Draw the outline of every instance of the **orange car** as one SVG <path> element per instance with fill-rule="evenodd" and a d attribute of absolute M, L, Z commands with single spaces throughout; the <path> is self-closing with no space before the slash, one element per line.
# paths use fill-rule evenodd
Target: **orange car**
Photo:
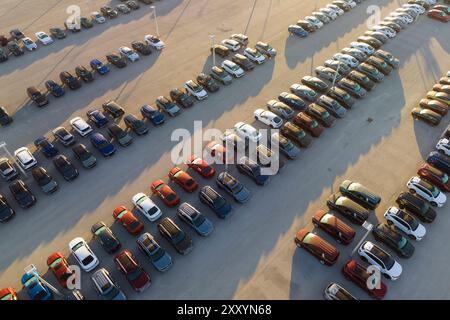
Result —
<path fill-rule="evenodd" d="M 318 210 L 320 211 L 316 212 L 312 219 L 312 222 L 314 226 L 322 229 L 335 239 L 339 243 L 347 244 L 351 243 L 354 238 L 356 233 L 354 229 L 338 218 L 328 212 L 323 210 Z"/>
<path fill-rule="evenodd" d="M 170 179 L 180 186 L 182 188 L 187 192 L 192 192 L 198 188 L 198 184 L 189 174 L 182 170 L 178 167 L 175 167 L 170 170 L 168 175 Z"/>
<path fill-rule="evenodd" d="M 340 253 L 335 247 L 323 239 L 319 236 L 310 232 L 305 229 L 302 229 L 298 231 L 294 240 L 297 246 L 303 248 L 317 258 L 323 264 L 330 266 L 336 263 Z"/>
<path fill-rule="evenodd" d="M 13 288 L 9 287 L 0 290 L 0 301 L 7 300 L 18 300 L 17 294 L 16 293 Z"/>
<path fill-rule="evenodd" d="M 69 264 L 65 257 L 60 253 L 59 252 L 55 252 L 47 258 L 47 265 L 48 267 L 52 272 L 62 287 L 67 288 L 67 281 L 69 277 L 74 273 L 69 270 Z"/>
<path fill-rule="evenodd" d="M 162 200 L 167 206 L 171 207 L 175 206 L 179 204 L 180 200 L 179 196 L 163 181 L 159 179 L 155 181 L 154 181 L 151 186 L 152 193 L 155 194 L 162 199 Z"/>
<path fill-rule="evenodd" d="M 187 163 L 188 167 L 194 170 L 199 173 L 199 174 L 205 178 L 209 178 L 215 175 L 215 169 L 209 165 L 206 161 L 199 157 L 195 155 L 192 155 Z"/>
<path fill-rule="evenodd" d="M 129 233 L 133 235 L 137 235 L 137 234 L 141 233 L 144 227 L 143 223 L 138 220 L 131 211 L 129 211 L 126 207 L 122 206 L 116 208 L 113 212 L 113 217 L 122 224 Z"/>

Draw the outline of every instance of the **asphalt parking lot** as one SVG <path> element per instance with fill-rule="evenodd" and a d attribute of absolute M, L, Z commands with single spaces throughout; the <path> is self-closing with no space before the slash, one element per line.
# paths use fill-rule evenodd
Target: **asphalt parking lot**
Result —
<path fill-rule="evenodd" d="M 147 137 L 136 137 L 132 147 L 122 148 L 110 159 L 100 159 L 97 167 L 91 170 L 80 170 L 80 177 L 72 183 L 63 182 L 49 161 L 37 154 L 38 161 L 50 170 L 61 184 L 60 192 L 51 196 L 42 195 L 34 183 L 30 183 L 38 199 L 37 205 L 29 210 L 18 210 L 15 218 L 0 228 L 0 287 L 12 286 L 19 291 L 23 267 L 33 262 L 43 274 L 46 270 L 45 260 L 54 250 L 68 254 L 67 242 L 79 235 L 90 241 L 90 226 L 100 220 L 105 221 L 119 237 L 124 247 L 132 250 L 152 277 L 153 285 L 142 294 L 133 293 L 124 277 L 115 271 L 114 276 L 131 299 L 320 299 L 324 288 L 330 281 L 337 281 L 360 299 L 369 298 L 365 293 L 344 279 L 340 271 L 356 241 L 347 248 L 339 244 L 341 256 L 334 267 L 325 267 L 303 250 L 296 249 L 293 238 L 300 227 L 312 228 L 310 221 L 316 210 L 325 207 L 326 198 L 346 179 L 357 180 L 380 194 L 383 200 L 370 221 L 383 220 L 383 214 L 427 155 L 448 123 L 448 117 L 436 129 L 412 120 L 410 111 L 438 79 L 450 69 L 450 45 L 448 41 L 448 25 L 422 17 L 383 47 L 400 59 L 400 66 L 351 110 L 344 119 L 339 120 L 296 159 L 288 162 L 286 168 L 266 186 L 259 187 L 242 175 L 237 176 L 252 190 L 252 199 L 244 205 L 233 204 L 235 214 L 223 222 L 200 203 L 196 194 L 190 195 L 175 187 L 182 199 L 202 209 L 215 225 L 215 231 L 207 238 L 200 238 L 182 224 L 193 238 L 194 250 L 186 257 L 179 256 L 159 234 L 155 225 L 136 213 L 145 226 L 174 257 L 174 267 L 165 274 L 159 274 L 137 249 L 135 241 L 121 226 L 113 224 L 112 211 L 119 205 L 131 206 L 131 197 L 138 192 L 150 193 L 150 183 L 159 178 L 165 179 L 170 168 L 171 132 L 178 127 L 192 131 L 194 120 L 203 120 L 203 128 L 231 128 L 238 120 L 254 124 L 253 111 L 288 88 L 366 30 L 366 7 L 377 3 L 385 15 L 406 1 L 368 0 L 306 39 L 288 37 L 286 26 L 327 3 L 328 1 L 262 0 L 161 0 L 156 3 L 160 33 L 167 46 L 164 50 L 102 77 L 59 100 L 53 99 L 45 109 L 39 109 L 28 102 L 24 90 L 31 85 L 43 86 L 44 81 L 80 64 L 87 65 L 91 59 L 155 31 L 149 8 L 144 6 L 137 12 L 74 35 L 0 66 L 0 101 L 15 117 L 13 126 L 0 129 L 0 141 L 6 141 L 11 151 L 31 143 L 34 139 L 63 124 L 68 128 L 69 120 L 110 99 L 115 99 L 131 113 L 137 113 L 143 103 L 153 104 L 155 99 L 213 66 L 209 51 L 209 34 L 215 33 L 217 42 L 235 32 L 247 33 L 251 46 L 258 40 L 266 41 L 279 51 L 277 56 L 208 98 L 160 127 L 152 129 Z M 398 282 L 388 282 L 388 299 L 450 299 L 448 285 L 442 278 L 448 276 L 449 251 L 442 248 L 448 240 L 446 232 L 450 227 L 449 210 L 447 205 L 438 210 L 437 221 L 427 227 L 427 237 L 416 245 L 416 252 L 409 261 L 401 260 L 404 272 Z M 0 34 L 18 26 L 33 33 L 56 23 L 62 25 L 61 17 L 71 1 L 28 1 L 8 0 L 0 10 Z M 113 272 L 113 261 L 95 241 L 90 243 L 102 266 Z M 97 298 L 91 287 L 89 276 L 84 273 L 82 291 L 87 298 Z M 105 1 L 86 1 L 79 5 L 88 13 Z M 176 212 L 155 199 L 165 216 L 175 217 Z M 16 208 L 5 183 L 1 182 L 0 190 Z M 192 174 L 201 185 L 214 183 Z M 64 154 L 71 155 L 71 151 L 59 145 Z M 55 284 L 53 276 L 47 273 L 45 277 Z M 358 240 L 364 232 L 358 227 Z"/>

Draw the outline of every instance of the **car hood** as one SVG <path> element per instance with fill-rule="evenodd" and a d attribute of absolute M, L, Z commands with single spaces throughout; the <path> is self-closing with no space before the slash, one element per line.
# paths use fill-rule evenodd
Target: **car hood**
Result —
<path fill-rule="evenodd" d="M 421 224 L 420 223 L 415 231 L 414 229 L 414 235 L 418 238 L 423 238 L 426 234 L 426 228 Z"/>
<path fill-rule="evenodd" d="M 436 199 L 435 199 L 438 204 L 441 205 L 445 204 L 445 203 L 447 199 L 446 195 L 442 192 L 441 191 Z"/>
<path fill-rule="evenodd" d="M 399 278 L 402 273 L 402 267 L 396 260 L 394 264 L 392 267 L 389 271 L 389 274 L 394 278 Z"/>
<path fill-rule="evenodd" d="M 243 187 L 242 190 L 235 194 L 234 195 L 235 199 L 240 202 L 245 202 L 249 200 L 251 194 L 249 190 L 245 187 Z"/>
<path fill-rule="evenodd" d="M 56 181 L 52 181 L 47 184 L 43 186 L 42 187 L 43 192 L 46 193 L 53 191 L 58 185 Z"/>
<path fill-rule="evenodd" d="M 406 257 L 410 257 L 414 254 L 415 250 L 415 247 L 408 241 L 406 245 L 402 250 L 404 254 Z"/>
<path fill-rule="evenodd" d="M 84 165 L 89 167 L 90 166 L 94 164 L 95 162 L 96 164 L 96 158 L 93 156 L 90 157 L 82 162 L 83 164 Z"/>
<path fill-rule="evenodd" d="M 172 264 L 172 259 L 168 253 L 166 252 L 164 255 L 157 260 L 155 261 L 153 261 L 154 266 L 159 270 L 164 271 L 168 269 Z"/>

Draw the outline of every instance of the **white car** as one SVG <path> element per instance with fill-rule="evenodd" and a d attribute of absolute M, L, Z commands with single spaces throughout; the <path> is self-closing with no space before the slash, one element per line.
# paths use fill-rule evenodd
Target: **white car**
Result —
<path fill-rule="evenodd" d="M 430 6 L 433 5 L 434 5 L 438 2 L 435 0 L 425 0 L 425 2 L 429 4 Z"/>
<path fill-rule="evenodd" d="M 322 22 L 317 18 L 313 16 L 307 16 L 303 18 L 305 19 L 304 20 L 308 22 L 313 25 L 316 29 L 319 29 L 323 27 L 324 26 L 323 22 Z"/>
<path fill-rule="evenodd" d="M 440 191 L 439 188 L 423 180 L 419 176 L 414 176 L 408 181 L 406 185 L 409 189 L 412 194 L 416 194 L 429 202 L 432 206 L 442 207 L 446 201 L 446 197 L 443 192 Z"/>
<path fill-rule="evenodd" d="M 234 131 L 240 136 L 247 140 L 248 139 L 254 142 L 259 142 L 262 136 L 262 134 L 255 128 L 249 124 L 243 122 L 239 122 L 234 125 Z"/>
<path fill-rule="evenodd" d="M 447 72 L 447 77 L 450 77 L 450 71 Z"/>
<path fill-rule="evenodd" d="M 28 51 L 33 51 L 37 49 L 37 44 L 32 40 L 28 37 L 24 37 L 26 38 L 22 38 L 21 40 L 23 44 Z"/>
<path fill-rule="evenodd" d="M 388 208 L 384 214 L 384 218 L 387 220 L 388 224 L 393 225 L 414 240 L 419 241 L 426 235 L 426 229 L 416 218 L 402 210 L 398 209 L 398 208 L 394 206 Z"/>
<path fill-rule="evenodd" d="M 128 47 L 124 46 L 123 46 L 119 48 L 119 50 L 120 54 L 125 57 L 132 62 L 134 62 L 140 59 L 139 54 L 135 51 Z"/>
<path fill-rule="evenodd" d="M 372 55 L 375 51 L 375 49 L 371 46 L 368 44 L 360 42 L 351 42 L 350 45 L 351 48 L 354 48 L 360 50 L 369 55 Z"/>
<path fill-rule="evenodd" d="M 403 4 L 402 7 L 404 8 L 411 9 L 415 11 L 419 14 L 424 14 L 426 11 L 426 9 L 420 5 L 416 4 Z"/>
<path fill-rule="evenodd" d="M 221 44 L 228 48 L 230 50 L 235 52 L 239 50 L 241 47 L 240 43 L 238 41 L 230 39 L 225 39 L 221 41 Z"/>
<path fill-rule="evenodd" d="M 356 7 L 357 4 L 356 3 L 354 0 L 341 0 L 343 1 L 349 5 L 352 9 Z"/>
<path fill-rule="evenodd" d="M 254 111 L 254 115 L 255 119 L 275 129 L 281 127 L 283 123 L 283 120 L 273 112 L 259 108 Z"/>
<path fill-rule="evenodd" d="M 245 73 L 244 73 L 243 69 L 233 62 L 229 60 L 224 60 L 221 65 L 222 68 L 227 72 L 233 76 L 237 78 L 243 77 Z"/>
<path fill-rule="evenodd" d="M 405 23 L 410 24 L 414 21 L 413 17 L 407 14 L 398 12 L 392 12 L 391 11 L 390 16 L 399 18 L 401 20 Z"/>
<path fill-rule="evenodd" d="M 208 94 L 204 88 L 200 85 L 192 80 L 188 80 L 184 85 L 184 87 L 188 93 L 195 97 L 196 99 L 201 101 L 202 100 L 206 99 L 208 96 Z"/>
<path fill-rule="evenodd" d="M 436 149 L 440 152 L 448 156 L 450 156 L 450 147 L 449 140 L 445 138 L 441 139 L 440 139 L 436 145 Z"/>
<path fill-rule="evenodd" d="M 380 247 L 373 243 L 369 241 L 365 241 L 358 249 L 358 253 L 363 261 L 365 261 L 379 268 L 380 272 L 384 274 L 388 278 L 392 280 L 397 280 L 402 273 L 402 266 L 388 253 Z"/>
<path fill-rule="evenodd" d="M 158 50 L 162 50 L 165 46 L 165 43 L 157 37 L 153 35 L 145 35 L 144 38 L 145 41 L 151 46 Z"/>
<path fill-rule="evenodd" d="M 257 50 L 253 48 L 246 48 L 243 53 L 243 55 L 253 62 L 259 64 L 261 64 L 265 62 L 266 60 L 265 56 L 263 55 Z"/>
<path fill-rule="evenodd" d="M 333 20 L 337 19 L 338 15 L 335 11 L 329 8 L 321 8 L 320 10 L 319 8 L 319 12 L 321 12 L 326 15 L 332 20 Z"/>
<path fill-rule="evenodd" d="M 76 117 L 71 120 L 70 119 L 70 123 L 73 128 L 80 136 L 84 137 L 88 135 L 93 132 L 93 128 L 83 119 L 80 117 Z"/>
<path fill-rule="evenodd" d="M 84 239 L 80 237 L 78 237 L 73 239 L 73 240 L 69 242 L 69 249 L 71 253 L 75 259 L 84 271 L 89 272 L 91 271 L 100 264 L 98 259 Z"/>
<path fill-rule="evenodd" d="M 104 16 L 100 13 L 97 11 L 93 11 L 95 12 L 91 12 L 91 16 L 95 22 L 101 24 L 106 22 L 106 20 Z"/>
<path fill-rule="evenodd" d="M 396 32 L 392 28 L 385 26 L 381 26 L 377 25 L 372 27 L 371 26 L 371 30 L 380 32 L 384 34 L 385 35 L 390 38 L 394 38 L 396 36 Z"/>
<path fill-rule="evenodd" d="M 14 156 L 16 157 L 17 161 L 22 168 L 24 170 L 28 170 L 36 166 L 38 163 L 34 156 L 32 154 L 27 147 L 23 147 L 18 149 L 14 152 Z"/>
<path fill-rule="evenodd" d="M 249 40 L 247 35 L 241 34 L 232 34 L 231 37 L 231 39 L 236 41 L 240 43 L 242 46 L 246 46 L 248 44 Z"/>
<path fill-rule="evenodd" d="M 407 14 L 411 16 L 412 18 L 416 19 L 419 15 L 419 13 L 414 10 L 410 8 L 404 8 L 403 7 L 395 9 L 395 12 L 398 12 Z"/>
<path fill-rule="evenodd" d="M 388 16 L 381 22 L 385 23 L 388 22 L 392 22 L 398 25 L 401 29 L 405 29 L 408 24 L 404 20 L 399 18 L 399 17 Z"/>
<path fill-rule="evenodd" d="M 40 32 L 36 32 L 35 35 L 40 42 L 44 45 L 47 45 L 53 43 L 54 40 L 48 35 L 44 32 L 42 31 L 38 31 Z"/>
<path fill-rule="evenodd" d="M 355 58 L 347 54 L 337 53 L 335 54 L 334 54 L 332 58 L 337 61 L 343 62 L 344 63 L 350 67 L 353 68 L 357 67 L 359 64 L 358 60 Z"/>
<path fill-rule="evenodd" d="M 132 197 L 132 202 L 137 209 L 149 220 L 153 222 L 154 221 L 161 217 L 162 213 L 162 212 L 158 206 L 150 199 L 150 197 L 143 193 L 138 193 Z"/>
<path fill-rule="evenodd" d="M 327 4 L 326 7 L 327 8 L 331 10 L 337 14 L 339 16 L 343 15 L 344 14 L 344 10 L 340 8 L 336 5 L 332 4 Z"/>

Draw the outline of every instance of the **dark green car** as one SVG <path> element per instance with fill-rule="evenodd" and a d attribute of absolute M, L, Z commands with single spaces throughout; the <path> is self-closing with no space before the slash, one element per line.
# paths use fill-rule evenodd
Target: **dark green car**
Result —
<path fill-rule="evenodd" d="M 416 248 L 409 242 L 407 238 L 402 235 L 396 230 L 394 226 L 390 226 L 384 223 L 380 223 L 375 227 L 372 230 L 373 235 L 376 240 L 385 244 L 396 252 L 400 257 L 405 258 L 410 258 L 413 254 Z"/>
<path fill-rule="evenodd" d="M 373 210 L 380 204 L 381 198 L 358 182 L 354 182 L 350 180 L 346 180 L 341 183 L 339 188 L 340 192 L 346 196 L 347 196 L 361 205 L 366 208 Z"/>

